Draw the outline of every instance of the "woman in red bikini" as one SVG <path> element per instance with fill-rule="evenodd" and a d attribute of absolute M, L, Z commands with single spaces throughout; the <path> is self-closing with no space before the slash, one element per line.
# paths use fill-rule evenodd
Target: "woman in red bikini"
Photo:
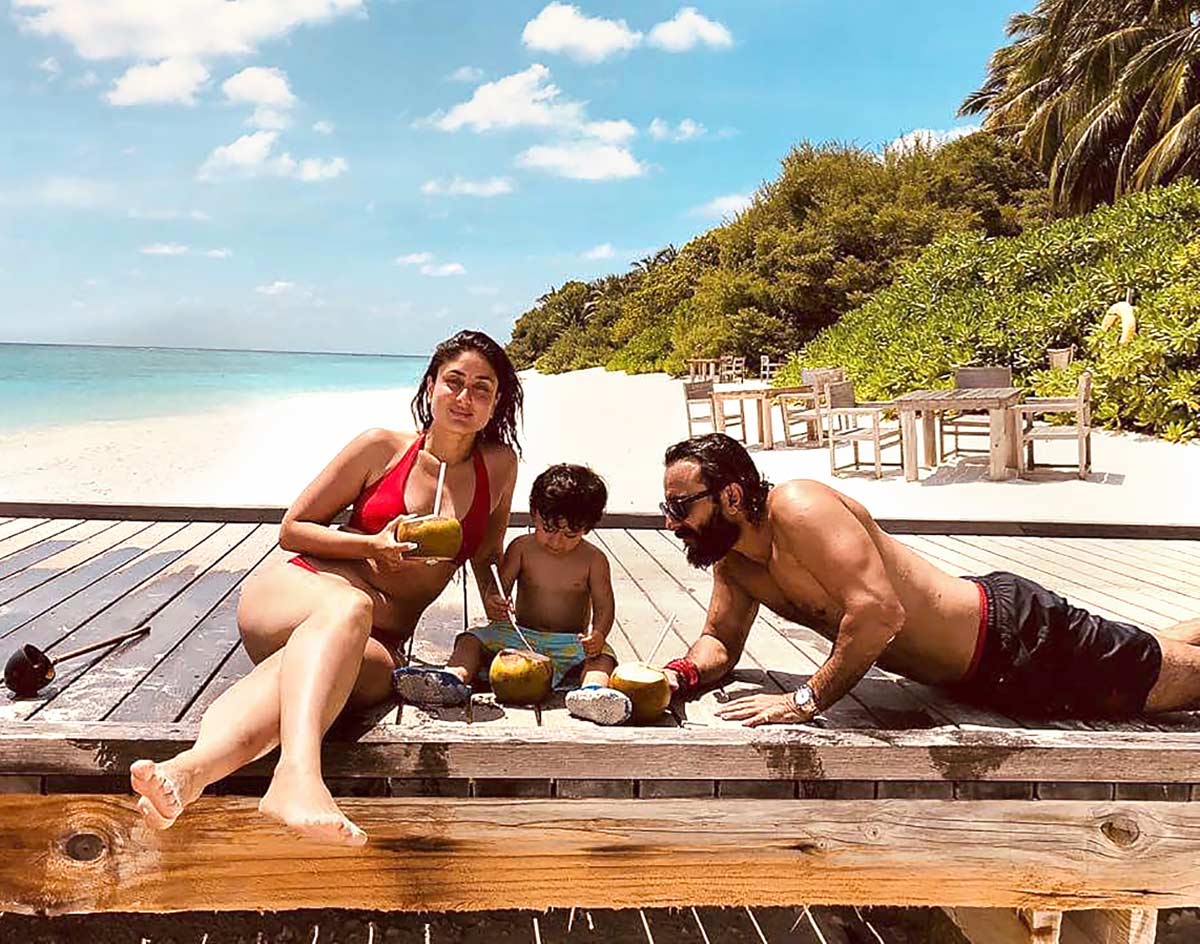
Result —
<path fill-rule="evenodd" d="M 482 333 L 464 330 L 437 347 L 412 404 L 418 434 L 372 429 L 355 438 L 305 489 L 286 512 L 280 531 L 279 546 L 297 555 L 248 578 L 240 594 L 238 624 L 245 647 L 257 667 L 218 698 L 203 716 L 195 745 L 165 762 L 136 761 L 130 771 L 142 814 L 156 828 L 168 827 L 204 787 L 280 746 L 280 757 L 259 810 L 312 840 L 356 845 L 366 842 L 366 834 L 341 813 L 320 774 L 320 745 L 325 732 L 345 705 L 365 707 L 388 698 L 399 647 L 412 633 L 422 612 L 444 589 L 460 563 L 470 559 L 489 619 L 504 619 L 504 604 L 492 581 L 488 566 L 501 557 L 517 466 L 516 428 L 522 405 L 522 385 L 502 347 Z M 447 463 L 439 513 L 461 519 L 463 546 L 458 559 L 434 564 L 404 558 L 411 546 L 396 542 L 394 525 L 404 516 L 432 511 L 441 462 Z M 352 503 L 353 513 L 347 528 L 328 527 L 335 516 Z"/>

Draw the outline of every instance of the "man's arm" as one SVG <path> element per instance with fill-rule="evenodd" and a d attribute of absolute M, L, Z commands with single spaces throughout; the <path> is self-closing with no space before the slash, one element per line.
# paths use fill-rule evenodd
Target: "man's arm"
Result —
<path fill-rule="evenodd" d="M 720 561 L 715 567 L 712 593 L 704 627 L 700 636 L 690 648 L 684 660 L 675 660 L 691 664 L 696 671 L 694 680 L 686 678 L 687 666 L 672 668 L 669 663 L 665 671 L 673 691 L 683 687 L 686 695 L 688 689 L 717 682 L 730 672 L 738 662 L 747 637 L 758 611 L 759 603 L 744 590 L 731 575 L 729 565 Z"/>
<path fill-rule="evenodd" d="M 836 703 L 857 684 L 904 625 L 905 613 L 875 545 L 863 525 L 830 489 L 810 484 L 787 485 L 788 493 L 777 496 L 772 512 L 773 536 L 780 549 L 802 561 L 843 613 L 830 656 L 808 682 L 819 710 Z M 791 693 L 781 695 L 758 695 L 729 704 L 721 713 L 723 717 L 746 720 L 749 725 L 774 721 L 808 721 L 796 712 Z"/>

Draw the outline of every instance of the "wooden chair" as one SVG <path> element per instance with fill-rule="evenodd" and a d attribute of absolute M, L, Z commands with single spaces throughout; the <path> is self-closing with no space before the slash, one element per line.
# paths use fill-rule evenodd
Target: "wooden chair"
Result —
<path fill-rule="evenodd" d="M 745 364 L 746 358 L 732 355 L 724 355 L 720 358 L 719 377 L 719 383 L 742 383 L 745 379 Z"/>
<path fill-rule="evenodd" d="M 689 437 L 696 435 L 694 428 L 695 424 L 706 423 L 710 425 L 710 432 L 716 431 L 715 412 L 716 404 L 713 398 L 714 384 L 712 380 L 688 382 L 683 383 Z M 732 435 L 731 429 L 739 430 L 741 442 L 746 443 L 745 400 L 738 399 L 738 413 L 723 415 L 725 433 Z"/>
<path fill-rule="evenodd" d="M 828 405 L 826 409 L 829 422 L 828 435 L 831 474 L 836 476 L 852 468 L 856 470 L 861 466 L 859 443 L 868 442 L 873 446 L 875 478 L 881 478 L 884 465 L 899 468 L 901 463 L 882 463 L 882 449 L 894 445 L 900 448 L 902 436 L 899 422 L 884 421 L 884 411 L 893 405 L 888 402 L 856 402 L 853 381 L 841 381 L 828 385 Z M 853 464 L 839 467 L 836 460 L 837 445 L 850 443 L 853 451 Z"/>
<path fill-rule="evenodd" d="M 990 420 L 987 411 L 957 411 L 943 413 L 941 417 L 939 438 L 939 461 L 956 454 L 985 454 L 989 451 L 987 447 L 980 449 L 965 449 L 960 447 L 959 437 L 983 437 L 985 441 L 990 440 Z M 1010 367 L 961 367 L 955 371 L 955 388 L 1012 387 L 1012 372 Z M 947 451 L 946 440 L 948 436 L 953 436 L 953 448 Z"/>
<path fill-rule="evenodd" d="M 1086 478 L 1091 469 L 1091 441 L 1090 402 L 1092 381 L 1090 372 L 1085 371 L 1080 376 L 1075 398 L 1030 398 L 1011 407 L 1017 413 L 1019 442 L 1018 459 L 1018 475 L 1027 479 L 1034 466 L 1034 442 L 1060 439 L 1076 439 L 1078 444 L 1078 475 L 1080 479 Z M 1075 424 L 1035 424 L 1035 417 L 1047 414 L 1075 414 Z M 1049 468 L 1073 468 L 1076 466 L 1066 466 L 1042 463 Z"/>
<path fill-rule="evenodd" d="M 1054 349 L 1048 349 L 1047 354 L 1050 369 L 1059 369 L 1066 368 L 1072 361 L 1077 346 L 1073 343 L 1066 347 Z"/>
<path fill-rule="evenodd" d="M 824 418 L 828 403 L 828 389 L 830 384 L 844 380 L 844 368 L 802 368 L 802 384 L 811 387 L 813 392 L 809 394 L 781 395 L 775 399 L 780 407 L 785 444 L 792 445 L 793 434 L 802 423 L 805 427 L 805 439 L 809 428 L 815 428 L 817 433 L 816 441 L 819 446 L 824 440 Z"/>
<path fill-rule="evenodd" d="M 773 359 L 768 355 L 760 355 L 760 365 L 759 376 L 762 381 L 770 382 L 773 378 L 775 373 L 786 364 L 786 358 Z"/>

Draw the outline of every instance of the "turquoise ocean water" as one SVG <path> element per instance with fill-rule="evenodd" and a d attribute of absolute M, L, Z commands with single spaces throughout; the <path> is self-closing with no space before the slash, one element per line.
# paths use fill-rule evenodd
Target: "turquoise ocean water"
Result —
<path fill-rule="evenodd" d="M 428 362 L 428 356 L 374 356 L 93 346 L 19 344 L 0 343 L 0 431 L 101 420 L 120 420 L 210 411 L 258 398 L 284 396 L 298 393 L 415 388 Z"/>

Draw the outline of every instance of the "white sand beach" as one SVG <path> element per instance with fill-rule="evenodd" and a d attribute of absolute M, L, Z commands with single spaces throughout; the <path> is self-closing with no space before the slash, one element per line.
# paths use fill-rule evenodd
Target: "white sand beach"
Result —
<path fill-rule="evenodd" d="M 311 394 L 258 401 L 205 414 L 48 427 L 0 435 L 0 500 L 226 505 L 286 505 L 350 437 L 371 426 L 412 427 L 409 390 Z M 1095 432 L 1092 476 L 1083 482 L 1066 473 L 1040 473 L 1036 481 L 988 482 L 984 460 L 975 458 L 922 473 L 921 481 L 908 484 L 894 468 L 879 482 L 867 473 L 831 478 L 826 448 L 760 449 L 753 412 L 749 410 L 751 451 L 760 467 L 775 483 L 800 476 L 825 481 L 865 503 L 876 516 L 893 518 L 1058 521 L 1200 525 L 1200 444 L 1172 444 L 1139 435 Z M 513 509 L 525 510 L 532 477 L 553 461 L 589 463 L 608 480 L 612 512 L 653 512 L 659 500 L 663 448 L 688 434 L 680 382 L 661 374 L 633 376 L 594 369 L 553 376 L 524 372 L 526 400 L 522 464 Z M 1038 460 L 1074 461 L 1073 444 L 1039 445 Z M 884 458 L 898 463 L 898 448 Z"/>

